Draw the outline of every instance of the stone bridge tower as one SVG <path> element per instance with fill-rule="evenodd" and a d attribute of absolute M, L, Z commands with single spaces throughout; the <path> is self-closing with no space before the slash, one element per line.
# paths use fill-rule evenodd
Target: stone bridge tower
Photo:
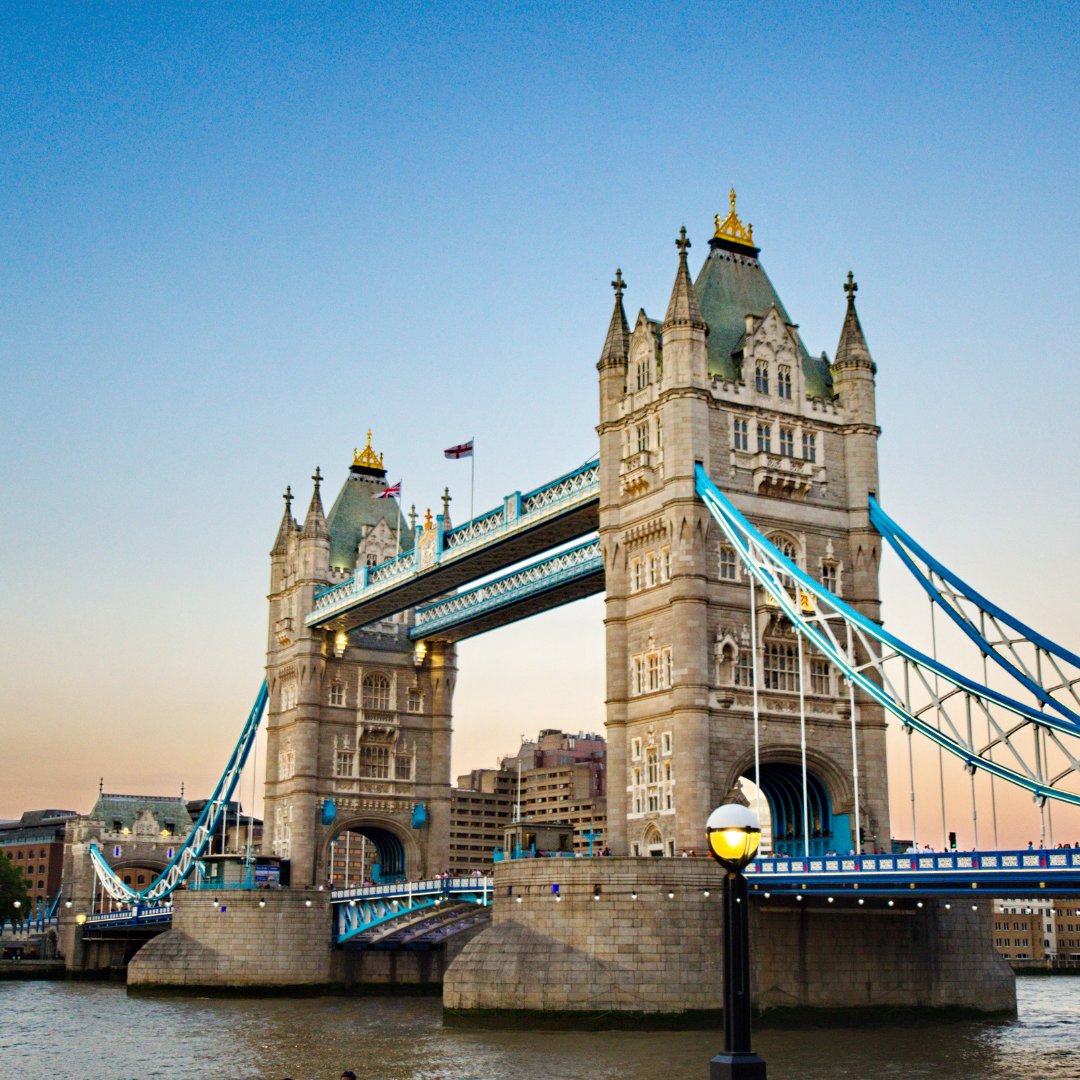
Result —
<path fill-rule="evenodd" d="M 810 355 L 759 261 L 751 230 L 736 215 L 734 191 L 728 216 L 720 220 L 695 283 L 691 281 L 685 228 L 679 233 L 677 273 L 665 317 L 659 324 L 640 310 L 631 329 L 621 301 L 625 285 L 617 271 L 615 308 L 599 362 L 601 471 L 600 534 L 605 561 L 609 836 L 616 854 L 671 854 L 704 847 L 704 821 L 743 777 L 757 779 L 768 801 L 775 849 L 802 853 L 803 828 L 799 672 L 796 635 L 781 614 L 756 590 L 757 649 L 752 648 L 749 577 L 694 492 L 696 461 L 754 523 L 804 569 L 874 620 L 879 619 L 879 538 L 868 523 L 867 495 L 877 489 L 875 371 L 854 306 L 855 285 L 849 274 L 847 311 L 834 362 Z M 827 661 L 806 647 L 803 666 L 811 851 L 847 851 L 859 845 L 853 833 L 855 791 L 848 689 Z M 884 717 L 878 705 L 856 700 L 860 810 L 866 846 L 889 843 Z M 762 776 L 754 777 L 752 681 L 758 678 Z"/>
<path fill-rule="evenodd" d="M 374 873 L 384 880 L 405 875 L 413 878 L 442 869 L 448 856 L 449 835 L 451 704 L 457 663 L 453 646 L 434 641 L 415 649 L 407 636 L 413 615 L 408 611 L 346 633 L 306 627 L 316 593 L 412 548 L 414 537 L 393 497 L 379 497 L 387 488 L 382 456 L 372 451 L 370 431 L 365 449 L 354 453 L 353 463 L 328 516 L 324 514 L 320 490 L 322 477 L 316 468 L 314 492 L 302 526 L 293 518 L 291 489 L 285 492 L 286 508 L 271 554 L 267 672 L 269 695 L 263 852 L 289 858 L 292 885 L 358 883 Z"/>

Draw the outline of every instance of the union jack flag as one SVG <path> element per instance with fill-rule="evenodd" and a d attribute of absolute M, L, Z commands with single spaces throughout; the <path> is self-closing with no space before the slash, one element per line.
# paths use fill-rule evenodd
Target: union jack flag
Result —
<path fill-rule="evenodd" d="M 391 498 L 400 498 L 401 494 L 401 481 L 398 482 L 388 487 L 383 491 L 371 497 L 382 499 Z"/>
<path fill-rule="evenodd" d="M 444 456 L 449 459 L 458 459 L 473 456 L 473 441 L 471 438 L 468 442 L 453 446 L 444 450 Z"/>

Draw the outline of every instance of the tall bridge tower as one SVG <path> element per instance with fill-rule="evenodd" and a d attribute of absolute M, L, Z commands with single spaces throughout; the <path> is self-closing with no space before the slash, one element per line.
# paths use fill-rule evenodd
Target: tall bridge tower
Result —
<path fill-rule="evenodd" d="M 409 639 L 410 610 L 350 631 L 305 627 L 315 594 L 413 547 L 414 536 L 394 498 L 380 497 L 387 489 L 382 456 L 372 451 L 370 431 L 365 449 L 357 451 L 329 515 L 323 513 L 320 470 L 314 474 L 314 492 L 302 526 L 293 518 L 291 488 L 285 492 L 286 507 L 271 554 L 267 675 L 269 692 L 263 852 L 289 858 L 293 885 L 356 882 L 374 872 L 383 879 L 420 876 L 440 870 L 449 842 L 451 712 L 457 659 L 452 645 L 436 641 L 415 649 Z"/>
<path fill-rule="evenodd" d="M 806 803 L 811 852 L 853 848 L 855 769 L 849 692 L 827 661 L 806 649 L 801 656 L 798 635 L 758 588 L 751 613 L 751 584 L 694 490 L 696 462 L 792 560 L 871 618 L 879 619 L 879 537 L 869 524 L 867 496 L 877 490 L 875 369 L 859 323 L 850 274 L 846 315 L 834 361 L 810 355 L 759 261 L 751 227 L 741 224 L 732 190 L 730 214 L 717 225 L 697 281 L 691 282 L 686 231 L 679 233 L 676 277 L 664 320 L 658 323 L 640 310 L 631 329 L 624 312 L 622 273 L 616 272 L 614 311 L 598 365 L 600 389 L 600 534 L 605 564 L 609 836 L 616 854 L 669 855 L 703 846 L 704 821 L 744 776 L 756 780 L 768 801 L 775 849 L 802 853 L 804 832 L 803 760 L 807 770 Z M 855 714 L 861 819 L 866 845 L 889 842 L 884 716 L 877 705 L 857 700 Z M 761 776 L 755 768 L 755 696 Z"/>

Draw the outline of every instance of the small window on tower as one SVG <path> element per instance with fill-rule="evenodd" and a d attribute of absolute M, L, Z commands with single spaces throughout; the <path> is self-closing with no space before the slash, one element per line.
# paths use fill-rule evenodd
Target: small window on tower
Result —
<path fill-rule="evenodd" d="M 805 460 L 809 462 L 816 462 L 816 433 L 804 432 L 802 436 L 802 455 Z"/>
<path fill-rule="evenodd" d="M 755 388 L 758 393 L 765 394 L 769 394 L 769 373 L 768 366 L 765 362 L 760 362 L 756 365 L 755 378 Z"/>
<path fill-rule="evenodd" d="M 791 369 L 785 366 L 780 366 L 778 370 L 777 379 L 777 389 L 779 397 L 790 401 L 792 397 L 792 388 Z"/>
<path fill-rule="evenodd" d="M 794 456 L 794 433 L 792 429 L 781 426 L 779 430 L 779 450 L 782 455 L 789 456 Z"/>
<path fill-rule="evenodd" d="M 330 686 L 329 700 L 329 704 L 333 706 L 343 706 L 345 702 L 344 687 L 339 683 L 335 683 Z"/>
<path fill-rule="evenodd" d="M 638 452 L 644 452 L 649 450 L 650 441 L 649 436 L 649 427 L 648 423 L 643 423 L 638 425 L 636 430 L 637 440 L 637 448 Z"/>
<path fill-rule="evenodd" d="M 736 564 L 736 553 L 733 548 L 727 545 L 722 545 L 720 549 L 719 562 L 719 576 L 721 580 L 735 581 L 737 577 Z"/>
<path fill-rule="evenodd" d="M 422 692 L 419 688 L 413 687 L 408 689 L 407 694 L 407 711 L 411 713 L 421 713 L 423 706 L 423 697 Z"/>
<path fill-rule="evenodd" d="M 768 424 L 762 423 L 758 423 L 757 428 L 757 446 L 758 452 L 771 452 L 771 428 Z"/>
<path fill-rule="evenodd" d="M 748 421 L 745 419 L 736 419 L 733 423 L 733 446 L 736 451 L 748 451 L 749 446 L 748 431 Z"/>
<path fill-rule="evenodd" d="M 821 584 L 831 592 L 836 593 L 838 586 L 838 572 L 837 565 L 832 562 L 823 562 L 821 572 Z"/>

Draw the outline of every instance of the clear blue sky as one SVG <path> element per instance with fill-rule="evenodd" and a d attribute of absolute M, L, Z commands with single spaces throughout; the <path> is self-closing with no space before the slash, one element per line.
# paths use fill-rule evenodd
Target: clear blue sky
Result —
<path fill-rule="evenodd" d="M 762 259 L 812 352 L 836 348 L 847 269 L 856 271 L 861 318 L 878 366 L 883 501 L 914 533 L 1032 623 L 1076 646 L 1077 402 L 1075 319 L 1078 179 L 1077 8 L 1067 3 L 954 5 L 131 5 L 9 5 L 0 34 L 0 442 L 7 524 L 0 537 L 4 571 L 0 708 L 6 762 L 0 817 L 45 804 L 88 809 L 102 773 L 110 790 L 202 792 L 219 770 L 262 676 L 268 558 L 287 482 L 307 500 L 316 463 L 334 490 L 369 425 L 391 473 L 423 510 L 449 482 L 459 518 L 467 507 L 467 465 L 442 460 L 443 446 L 476 435 L 478 508 L 577 465 L 596 450 L 596 359 L 609 316 L 613 268 L 625 271 L 629 306 L 662 316 L 675 268 L 674 233 L 687 224 L 695 269 L 731 184 L 763 250 Z M 597 728 L 602 724 L 601 603 L 597 600 L 461 646 L 455 770 L 483 764 L 540 725 Z M 897 576 L 885 574 L 886 614 L 899 628 L 925 614 Z"/>

